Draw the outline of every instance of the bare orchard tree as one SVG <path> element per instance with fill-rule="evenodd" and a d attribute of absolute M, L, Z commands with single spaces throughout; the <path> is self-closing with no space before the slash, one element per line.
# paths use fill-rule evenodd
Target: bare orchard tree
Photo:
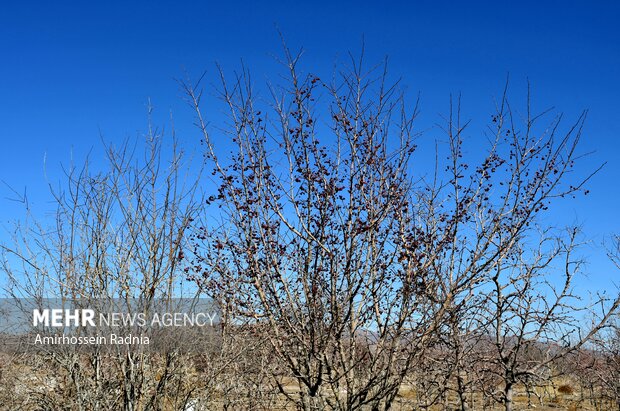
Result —
<path fill-rule="evenodd" d="M 615 405 L 616 409 L 620 410 L 620 326 L 615 322 L 612 327 L 603 332 L 596 341 L 596 358 L 597 362 L 592 366 L 597 384 L 600 389 L 600 397 L 610 402 Z"/>
<path fill-rule="evenodd" d="M 618 306 L 618 298 L 613 298 L 594 324 L 585 330 L 580 325 L 580 314 L 602 301 L 593 301 L 591 305 L 581 303 L 573 291 L 573 281 L 582 264 L 575 256 L 577 230 L 554 230 L 541 218 L 559 199 L 587 192 L 583 187 L 590 176 L 571 182 L 566 181 L 580 157 L 576 152 L 582 129 L 585 113 L 563 131 L 560 115 L 541 127 L 546 113 L 536 115 L 531 112 L 529 95 L 523 119 L 513 113 L 505 91 L 491 120 L 487 135 L 488 148 L 478 162 L 468 147 L 466 137 L 468 123 L 461 120 L 460 103 L 451 107 L 445 129 L 449 144 L 448 162 L 442 173 L 437 170 L 433 182 L 416 201 L 424 207 L 417 215 L 427 237 L 441 238 L 434 245 L 429 270 L 433 271 L 435 296 L 444 306 L 441 330 L 445 354 L 442 361 L 453 374 L 453 384 L 443 384 L 446 390 L 456 389 L 461 409 L 468 409 L 464 388 L 471 383 L 477 384 L 487 396 L 491 396 L 511 410 L 515 383 L 534 384 L 550 376 L 549 372 L 552 362 L 581 347 L 603 326 Z M 481 352 L 477 346 L 487 346 L 490 341 L 494 350 Z M 467 374 L 473 381 L 464 379 L 464 369 L 472 370 Z M 476 363 L 465 364 L 465 355 Z M 472 333 L 471 323 L 478 332 Z"/>
<path fill-rule="evenodd" d="M 444 386 L 446 391 L 445 397 L 448 398 L 450 394 L 456 395 L 457 400 L 460 411 L 467 411 L 480 406 L 479 389 L 482 383 L 482 377 L 479 372 L 489 341 L 485 329 L 485 324 L 480 313 L 483 308 L 481 296 L 476 294 L 477 288 L 473 288 L 472 292 L 475 296 L 462 301 L 458 310 L 451 310 L 451 315 L 446 318 L 446 324 L 441 335 L 441 344 L 435 359 L 437 368 L 442 370 L 441 374 L 445 380 Z"/>
<path fill-rule="evenodd" d="M 592 348 L 594 352 L 591 356 L 595 359 L 587 366 L 587 373 L 591 378 L 590 383 L 595 384 L 599 387 L 601 396 L 604 399 L 608 400 L 620 410 L 620 317 L 616 316 L 606 329 L 600 331 L 595 340 Z M 613 247 L 608 253 L 611 260 L 618 270 L 620 267 L 620 236 L 614 236 Z"/>
<path fill-rule="evenodd" d="M 598 411 L 614 409 L 620 409 L 620 333 L 617 323 L 617 319 L 613 319 L 605 328 L 601 329 L 590 344 L 563 360 L 561 364 L 564 373 L 579 383 L 581 401 L 588 403 L 594 409 Z"/>
<path fill-rule="evenodd" d="M 501 384 L 501 390 L 494 386 L 487 387 L 486 393 L 502 403 L 508 411 L 512 409 L 515 384 L 543 384 L 551 377 L 553 363 L 580 348 L 600 330 L 619 306 L 618 297 L 584 303 L 574 292 L 574 280 L 583 262 L 576 257 L 578 229 L 557 230 L 545 224 L 538 216 L 552 207 L 556 198 L 573 197 L 580 192 L 588 177 L 570 184 L 564 181 L 579 158 L 575 151 L 581 135 L 585 113 L 565 132 L 561 133 L 561 116 L 557 117 L 537 134 L 538 123 L 545 117 L 532 115 L 528 104 L 524 124 L 518 124 L 505 97 L 499 104 L 497 114 L 493 117 L 495 141 L 491 154 L 476 171 L 484 183 L 476 188 L 482 195 L 473 197 L 478 210 L 473 217 L 478 239 L 488 239 L 490 257 L 478 258 L 478 252 L 465 254 L 481 274 L 482 286 L 479 291 L 485 311 L 480 322 L 494 343 L 494 348 L 483 361 Z M 584 328 L 581 315 L 600 306 L 604 307 L 590 326 Z M 464 165 L 455 165 L 455 169 L 463 169 Z"/>
<path fill-rule="evenodd" d="M 593 324 L 584 329 L 579 313 L 586 315 L 585 309 L 593 309 L 603 301 L 597 301 L 592 306 L 584 305 L 573 292 L 574 278 L 579 269 L 580 261 L 574 259 L 576 230 L 567 236 L 568 242 L 564 243 L 557 234 L 544 233 L 537 250 L 518 250 L 497 268 L 496 274 L 492 279 L 494 286 L 489 292 L 486 308 L 489 321 L 487 330 L 493 341 L 493 347 L 483 359 L 487 366 L 487 371 L 496 376 L 501 383 L 500 387 L 487 386 L 487 394 L 504 404 L 506 410 L 512 410 L 514 390 L 518 383 L 526 387 L 550 385 L 553 377 L 559 375 L 554 363 L 580 349 L 607 321 L 619 303 L 615 300 Z M 556 261 L 562 271 L 559 279 L 553 275 L 553 265 Z"/>
<path fill-rule="evenodd" d="M 51 186 L 53 205 L 52 219 L 36 218 L 27 206 L 28 218 L 18 225 L 10 242 L 2 245 L 2 268 L 10 282 L 10 294 L 16 298 L 59 298 L 63 300 L 138 299 L 146 306 L 153 300 L 177 296 L 179 281 L 184 280 L 180 259 L 187 246 L 185 231 L 201 206 L 198 188 L 200 165 L 190 169 L 174 138 L 168 151 L 161 133 L 150 127 L 144 142 L 107 147 L 104 164 L 94 166 L 86 162 L 81 166 L 70 166 L 58 187 Z M 32 372 L 15 382 L 31 406 L 40 409 L 95 410 L 106 409 L 138 410 L 143 409 L 162 409 L 164 405 L 182 408 L 197 388 L 191 365 L 174 351 L 149 354 L 140 351 L 126 350 L 107 352 L 97 349 L 91 352 L 53 351 L 36 355 L 41 363 L 31 364 Z M 190 180 L 184 170 L 191 170 Z"/>
<path fill-rule="evenodd" d="M 453 402 L 455 398 L 461 411 L 480 408 L 480 387 L 482 377 L 478 371 L 489 346 L 489 339 L 484 326 L 480 321 L 483 317 L 479 314 L 483 306 L 478 298 L 468 297 L 461 300 L 459 309 L 451 309 L 438 333 L 437 339 L 432 346 L 426 347 L 424 361 L 417 364 L 414 370 L 405 381 L 406 386 L 411 385 L 416 393 L 418 406 L 424 409 L 441 404 L 447 409 L 454 408 Z"/>
<path fill-rule="evenodd" d="M 417 108 L 408 111 L 397 88 L 388 84 L 385 72 L 363 73 L 361 63 L 354 62 L 352 71 L 329 85 L 313 75 L 302 77 L 298 71 L 298 58 L 287 54 L 289 81 L 283 88 L 273 88 L 273 111 L 259 107 L 246 72 L 229 84 L 223 79 L 223 98 L 230 110 L 231 126 L 225 136 L 236 145 L 232 159 L 222 156 L 201 112 L 200 93 L 195 86 L 186 85 L 218 183 L 218 191 L 210 200 L 222 208 L 221 222 L 208 221 L 197 235 L 197 280 L 204 290 L 235 309 L 234 315 L 262 326 L 284 373 L 273 376 L 281 394 L 305 410 L 389 409 L 403 380 L 423 352 L 441 322 L 445 305 L 435 298 L 436 274 L 430 268 L 433 239 L 417 227 L 417 193 L 409 175 L 409 161 L 414 150 L 413 121 Z M 320 93 L 324 106 L 317 106 L 315 100 Z M 329 117 L 321 121 L 319 111 Z"/>

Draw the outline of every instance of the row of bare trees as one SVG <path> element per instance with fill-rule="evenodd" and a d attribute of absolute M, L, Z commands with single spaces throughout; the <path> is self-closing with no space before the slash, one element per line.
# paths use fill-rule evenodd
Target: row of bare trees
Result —
<path fill-rule="evenodd" d="M 593 399 L 617 389 L 617 338 L 605 333 L 620 300 L 603 296 L 587 300 L 575 291 L 574 281 L 584 267 L 579 255 L 580 230 L 552 227 L 543 216 L 561 199 L 583 194 L 590 174 L 574 177 L 585 113 L 570 125 L 549 113 L 531 113 L 529 96 L 523 112 L 513 110 L 505 90 L 482 138 L 472 137 L 455 99 L 433 148 L 417 131 L 418 109 L 389 78 L 385 64 L 366 71 L 360 58 L 329 81 L 301 72 L 299 57 L 285 49 L 286 82 L 269 86 L 270 101 L 258 96 L 246 70 L 230 79 L 221 74 L 220 98 L 227 112 L 223 127 L 211 127 L 203 107 L 201 84 L 181 83 L 195 115 L 204 153 L 201 164 L 191 163 L 174 142 L 164 149 L 162 135 L 149 127 L 144 154 L 133 146 L 109 147 L 104 171 L 70 167 L 63 186 L 51 189 L 56 208 L 52 225 L 34 219 L 16 227 L 12 240 L 3 246 L 2 266 L 14 298 L 136 298 L 146 302 L 178 296 L 182 289 L 215 299 L 221 310 L 217 343 L 193 354 L 171 351 L 160 353 L 133 352 L 74 354 L 13 358 L 10 363 L 33 371 L 42 384 L 18 378 L 17 390 L 2 389 L 2 398 L 24 409 L 224 409 L 377 410 L 446 407 L 456 403 L 461 410 L 478 409 L 494 402 L 511 411 L 517 386 L 534 396 L 562 375 L 593 376 L 578 383 L 591 388 Z M 590 373 L 565 366 L 586 355 L 594 355 Z"/>

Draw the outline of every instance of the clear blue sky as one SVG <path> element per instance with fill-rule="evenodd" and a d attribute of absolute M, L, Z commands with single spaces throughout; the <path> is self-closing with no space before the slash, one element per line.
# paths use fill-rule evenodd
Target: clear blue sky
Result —
<path fill-rule="evenodd" d="M 567 223 L 579 221 L 598 246 L 610 233 L 620 233 L 618 182 L 620 178 L 620 3 L 583 1 L 483 2 L 416 1 L 408 2 L 317 2 L 278 2 L 265 0 L 249 2 L 220 1 L 188 2 L 42 2 L 16 1 L 3 4 L 0 15 L 0 178 L 21 191 L 25 186 L 34 200 L 44 187 L 43 158 L 47 159 L 48 169 L 57 170 L 59 164 L 69 162 L 71 149 L 79 159 L 91 148 L 100 146 L 99 132 L 113 142 L 145 130 L 145 103 L 149 97 L 163 118 L 172 109 L 180 135 L 191 133 L 190 114 L 182 101 L 175 79 L 183 76 L 184 70 L 195 76 L 207 68 L 212 75 L 214 61 L 229 69 L 237 67 L 242 58 L 251 69 L 255 80 L 263 82 L 276 68 L 272 55 L 281 51 L 276 26 L 280 28 L 291 48 L 306 48 L 306 66 L 324 74 L 350 50 L 356 52 L 364 37 L 369 61 L 376 61 L 388 54 L 392 73 L 402 77 L 410 92 L 421 95 L 423 121 L 432 125 L 446 109 L 450 93 L 462 93 L 465 116 L 474 120 L 474 127 L 482 126 L 492 112 L 492 98 L 498 95 L 509 72 L 515 96 L 522 97 L 528 77 L 534 93 L 534 105 L 541 110 L 552 105 L 572 118 L 585 108 L 590 109 L 582 151 L 596 151 L 583 165 L 585 171 L 607 160 L 609 165 L 591 182 L 591 195 L 559 207 Z M 610 270 L 601 251 L 592 248 L 592 268 L 596 273 L 593 283 L 604 284 L 617 273 Z M 15 217 L 8 189 L 0 186 L 0 215 L 3 224 Z"/>

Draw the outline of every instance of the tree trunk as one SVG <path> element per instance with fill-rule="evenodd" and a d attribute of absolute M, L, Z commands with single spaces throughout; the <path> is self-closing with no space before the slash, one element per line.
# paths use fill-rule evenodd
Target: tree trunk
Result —
<path fill-rule="evenodd" d="M 467 400 L 465 390 L 465 384 L 461 371 L 457 371 L 457 386 L 458 394 L 460 405 L 460 411 L 470 411 L 470 408 L 467 402 Z"/>
<path fill-rule="evenodd" d="M 513 409 L 513 383 L 511 382 L 506 384 L 504 392 L 505 407 L 505 411 L 512 411 Z"/>

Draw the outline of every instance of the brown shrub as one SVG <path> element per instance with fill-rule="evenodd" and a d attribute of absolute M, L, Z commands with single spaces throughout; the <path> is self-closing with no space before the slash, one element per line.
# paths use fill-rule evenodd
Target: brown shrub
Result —
<path fill-rule="evenodd" d="M 563 384 L 558 387 L 558 392 L 562 394 L 571 395 L 574 393 L 574 390 L 572 386 L 567 384 Z"/>

